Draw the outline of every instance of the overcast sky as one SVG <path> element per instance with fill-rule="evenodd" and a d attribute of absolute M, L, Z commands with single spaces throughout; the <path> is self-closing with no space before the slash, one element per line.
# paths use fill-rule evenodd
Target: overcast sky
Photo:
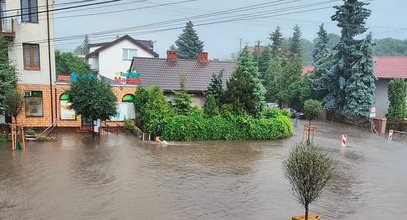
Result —
<path fill-rule="evenodd" d="M 297 24 L 301 27 L 304 38 L 311 40 L 315 38 L 320 24 L 324 23 L 328 32 L 340 33 L 335 23 L 330 20 L 335 11 L 331 6 L 343 4 L 343 0 L 193 0 L 123 0 L 119 2 L 78 9 L 55 12 L 55 38 L 60 37 L 89 34 L 91 43 L 104 42 L 114 40 L 116 35 L 128 34 L 136 39 L 151 40 L 155 41 L 155 49 L 161 57 L 165 57 L 165 52 L 177 38 L 186 22 L 190 19 L 197 25 L 195 28 L 201 40 L 205 42 L 204 48 L 209 54 L 210 58 L 226 58 L 232 53 L 238 51 L 241 38 L 244 45 L 252 45 L 258 40 L 262 41 L 262 45 L 269 43 L 268 36 L 279 24 L 285 37 L 291 36 L 293 26 Z M 401 39 L 406 39 L 407 29 L 406 0 L 375 0 L 370 2 L 368 8 L 372 10 L 372 14 L 368 20 L 367 24 L 375 39 L 390 37 Z M 68 50 L 75 48 L 83 39 L 76 38 L 68 41 L 56 41 L 57 48 Z M 55 8 L 69 6 L 62 4 L 77 0 L 55 0 Z M 148 25 L 157 22 L 170 21 L 178 18 L 178 22 L 165 23 L 160 26 Z M 236 9 L 236 8 L 247 7 L 238 11 L 231 11 L 215 14 L 214 12 Z M 95 32 L 110 31 L 104 35 L 91 35 Z M 258 15 L 258 19 L 238 20 L 243 18 L 248 19 Z M 218 23 L 199 26 L 198 25 L 211 22 L 218 22 Z M 123 32 L 109 30 L 125 28 Z M 98 14 L 90 16 L 88 14 Z"/>

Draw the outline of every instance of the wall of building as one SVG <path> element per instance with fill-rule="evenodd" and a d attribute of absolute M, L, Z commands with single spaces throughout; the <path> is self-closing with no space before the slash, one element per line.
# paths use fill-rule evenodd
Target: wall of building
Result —
<path fill-rule="evenodd" d="M 99 63 L 98 56 L 95 56 L 88 58 L 88 62 L 91 67 L 92 70 L 99 70 Z"/>
<path fill-rule="evenodd" d="M 127 40 L 124 40 L 100 52 L 99 53 L 99 74 L 100 74 L 113 80 L 115 72 L 127 72 L 129 69 L 131 64 L 131 60 L 123 60 L 123 53 L 122 49 L 126 48 L 133 49 L 137 49 L 137 57 L 142 57 L 153 58 L 154 56 L 144 50 L 131 42 Z"/>
<path fill-rule="evenodd" d="M 50 83 L 50 79 L 49 56 L 47 40 L 48 38 L 48 29 L 46 13 L 40 13 L 38 16 L 38 23 L 30 23 L 22 22 L 19 24 L 14 21 L 14 28 L 15 36 L 13 41 L 9 47 L 9 55 L 10 59 L 16 66 L 19 73 L 20 83 L 27 84 L 38 84 L 45 85 Z M 23 43 L 28 43 L 39 44 L 40 62 L 40 71 L 32 71 L 24 70 L 23 57 Z M 51 40 L 51 82 L 55 82 L 55 65 L 54 42 Z M 15 9 L 21 8 L 21 0 L 7 0 L 6 5 L 7 9 Z M 54 38 L 53 19 L 53 13 L 50 13 L 50 39 Z M 46 0 L 38 0 L 38 5 L 41 6 L 46 5 Z M 49 4 L 53 4 L 53 0 L 49 0 Z M 46 10 L 40 8 L 39 11 Z M 50 5 L 50 10 L 53 8 Z"/>
<path fill-rule="evenodd" d="M 388 94 L 388 89 L 387 84 L 388 84 L 390 80 L 384 79 L 379 79 L 376 84 L 375 97 L 375 101 L 374 106 L 376 107 L 377 111 L 377 117 L 385 117 L 385 116 L 387 113 L 389 105 Z"/>

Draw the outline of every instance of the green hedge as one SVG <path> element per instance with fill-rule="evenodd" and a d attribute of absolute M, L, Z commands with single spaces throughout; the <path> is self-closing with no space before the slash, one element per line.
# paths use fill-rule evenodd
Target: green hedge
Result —
<path fill-rule="evenodd" d="M 265 140 L 286 138 L 292 135 L 291 125 L 292 126 L 291 120 L 286 115 L 279 114 L 272 118 L 266 118 L 256 119 L 248 115 L 230 116 L 217 116 L 209 118 L 206 118 L 202 116 L 176 116 L 165 119 L 162 135 L 162 140 L 181 141 L 208 140 Z"/>

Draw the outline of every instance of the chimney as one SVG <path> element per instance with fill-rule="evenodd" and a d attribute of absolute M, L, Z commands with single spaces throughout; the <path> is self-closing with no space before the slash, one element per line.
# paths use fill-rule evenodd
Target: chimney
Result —
<path fill-rule="evenodd" d="M 167 50 L 167 61 L 177 61 L 177 54 L 176 50 Z"/>
<path fill-rule="evenodd" d="M 198 53 L 198 62 L 203 63 L 207 63 L 208 61 L 208 53 L 206 52 L 202 52 Z"/>

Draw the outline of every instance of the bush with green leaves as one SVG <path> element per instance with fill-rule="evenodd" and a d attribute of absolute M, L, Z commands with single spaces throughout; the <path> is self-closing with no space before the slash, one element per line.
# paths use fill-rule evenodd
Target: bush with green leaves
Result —
<path fill-rule="evenodd" d="M 287 160 L 283 161 L 283 168 L 285 176 L 288 179 L 292 186 L 293 193 L 297 200 L 305 207 L 305 219 L 308 219 L 309 205 L 318 198 L 329 181 L 332 177 L 335 169 L 334 161 L 318 147 L 313 145 L 297 144 L 291 152 Z"/>
<path fill-rule="evenodd" d="M 286 138 L 292 135 L 291 125 L 291 121 L 288 117 L 281 115 L 267 119 L 264 118 L 256 119 L 248 115 L 230 115 L 226 117 L 218 115 L 210 118 L 207 118 L 199 116 L 177 116 L 166 118 L 163 128 L 162 138 L 166 140 L 181 141 L 210 140 L 266 140 Z"/>
<path fill-rule="evenodd" d="M 399 121 L 403 119 L 406 115 L 407 113 L 406 108 L 407 102 L 406 104 L 407 90 L 407 85 L 403 79 L 399 78 L 395 78 L 388 83 L 388 94 L 390 105 L 389 103 L 388 114 L 385 116 L 391 121 Z"/>
<path fill-rule="evenodd" d="M 27 129 L 25 132 L 26 135 L 36 135 L 36 132 L 35 131 L 31 129 Z"/>

